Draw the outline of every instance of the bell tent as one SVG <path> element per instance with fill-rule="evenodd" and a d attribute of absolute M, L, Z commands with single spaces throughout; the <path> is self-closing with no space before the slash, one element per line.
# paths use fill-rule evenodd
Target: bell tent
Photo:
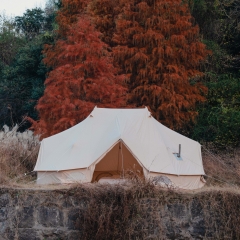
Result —
<path fill-rule="evenodd" d="M 196 189 L 202 187 L 204 184 L 202 177 L 205 173 L 202 165 L 201 148 L 200 144 L 166 127 L 153 118 L 147 108 L 139 109 L 113 109 L 99 108 L 95 107 L 91 114 L 82 122 L 67 130 L 42 140 L 37 162 L 34 171 L 37 171 L 37 184 L 44 184 L 67 183 L 80 182 L 84 183 L 98 181 L 106 179 L 110 179 L 114 180 L 124 178 L 124 173 L 128 170 L 133 170 L 139 172 L 146 178 L 166 177 L 176 186 L 185 189 Z"/>

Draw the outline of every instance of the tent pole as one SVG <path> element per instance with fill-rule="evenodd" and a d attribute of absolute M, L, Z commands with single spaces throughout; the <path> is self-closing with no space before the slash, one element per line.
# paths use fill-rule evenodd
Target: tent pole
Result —
<path fill-rule="evenodd" d="M 122 167 L 123 177 L 124 179 L 124 165 L 123 158 L 122 145 L 122 140 L 121 142 L 121 149 L 122 163 Z"/>

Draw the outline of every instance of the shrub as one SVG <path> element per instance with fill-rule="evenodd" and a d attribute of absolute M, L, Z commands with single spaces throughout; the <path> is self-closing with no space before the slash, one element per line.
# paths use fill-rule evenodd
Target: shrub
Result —
<path fill-rule="evenodd" d="M 40 143 L 38 137 L 39 136 L 34 136 L 32 131 L 27 130 L 24 132 L 18 132 L 18 125 L 17 125 L 11 129 L 7 126 L 5 124 L 3 128 L 0 132 L 0 177 L 1 175 L 0 181 L 1 183 L 12 182 L 14 183 L 25 180 L 28 173 L 32 171 L 37 158 Z"/>

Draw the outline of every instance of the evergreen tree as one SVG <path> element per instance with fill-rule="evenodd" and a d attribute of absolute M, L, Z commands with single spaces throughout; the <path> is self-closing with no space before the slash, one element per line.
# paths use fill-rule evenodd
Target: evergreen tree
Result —
<path fill-rule="evenodd" d="M 198 115 L 196 123 L 191 133 L 191 137 L 199 141 L 208 142 L 213 142 L 217 148 L 222 148 L 235 147 L 239 145 L 240 135 L 239 131 L 240 125 L 240 109 L 239 104 L 240 80 L 240 30 L 239 26 L 240 16 L 240 0 L 222 0 L 218 1 L 206 0 L 192 0 L 191 10 L 197 24 L 199 24 L 201 34 L 208 48 L 212 50 L 212 55 L 204 65 L 203 71 L 205 72 L 203 80 L 208 88 L 207 101 L 203 104 L 199 104 L 198 109 Z"/>
<path fill-rule="evenodd" d="M 14 21 L 3 16 L 0 16 L 0 98 L 0 126 L 5 124 L 10 125 L 19 124 L 26 115 L 34 119 L 37 119 L 37 114 L 34 108 L 38 100 L 42 96 L 44 89 L 44 80 L 46 79 L 47 67 L 42 63 L 43 55 L 42 53 L 44 44 L 49 44 L 53 42 L 53 37 L 52 24 L 54 20 L 54 8 L 52 11 L 44 12 L 40 9 L 28 9 L 23 15 L 22 17 L 17 17 Z M 23 130 L 29 127 L 29 123 L 24 122 L 20 130 Z"/>
<path fill-rule="evenodd" d="M 34 108 L 39 98 L 42 96 L 44 88 L 44 82 L 47 71 L 46 67 L 42 61 L 43 57 L 42 53 L 43 49 L 43 44 L 46 43 L 44 37 L 39 37 L 29 42 L 19 49 L 15 57 L 10 66 L 6 66 L 2 69 L 2 73 L 0 79 L 0 126 L 6 124 L 11 126 L 12 125 L 22 122 L 24 116 L 28 116 L 37 119 L 37 114 Z M 24 125 L 22 129 L 29 127 L 29 124 Z"/>
<path fill-rule="evenodd" d="M 25 40 L 19 37 L 15 30 L 15 24 L 13 19 L 9 18 L 8 18 L 4 15 L 0 15 L 0 64 L 5 65 L 10 65 L 15 56 L 18 51 L 18 49 L 22 47 L 26 42 Z"/>
<path fill-rule="evenodd" d="M 23 16 L 18 16 L 15 18 L 16 30 L 21 33 L 29 40 L 31 40 L 42 32 L 43 32 L 44 27 L 45 23 L 44 11 L 43 10 L 39 8 L 34 8 L 36 9 L 27 9 Z"/>

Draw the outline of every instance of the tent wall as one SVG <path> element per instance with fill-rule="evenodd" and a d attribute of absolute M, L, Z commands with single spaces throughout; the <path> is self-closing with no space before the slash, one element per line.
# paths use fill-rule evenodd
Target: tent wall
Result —
<path fill-rule="evenodd" d="M 103 177 L 110 177 L 117 178 L 118 175 L 120 177 L 119 172 L 113 171 L 97 171 L 93 174 L 92 170 L 84 169 L 78 169 L 76 170 L 72 170 L 57 172 L 38 172 L 37 175 L 37 184 L 62 184 L 79 182 L 81 183 L 97 181 Z M 166 174 L 154 173 L 151 172 L 147 174 L 148 178 L 152 178 L 158 176 L 165 176 L 169 178 L 174 184 L 176 186 L 183 189 L 197 189 L 203 187 L 205 183 L 204 182 L 201 176 L 179 176 Z"/>
<path fill-rule="evenodd" d="M 175 186 L 180 188 L 182 189 L 186 189 L 191 190 L 200 188 L 204 186 L 205 185 L 205 181 L 203 179 L 201 175 L 182 175 L 180 176 L 167 174 L 157 173 L 155 173 L 151 172 L 147 174 L 149 179 L 157 176 L 164 176 L 168 177 Z"/>
<path fill-rule="evenodd" d="M 90 169 L 80 169 L 61 171 L 57 172 L 53 171 L 43 172 L 44 171 L 37 172 L 37 184 L 57 184 L 62 183 L 60 184 L 69 183 L 74 183 L 81 182 L 79 183 L 91 182 L 91 181 L 93 174 L 93 169 L 89 168 Z"/>

